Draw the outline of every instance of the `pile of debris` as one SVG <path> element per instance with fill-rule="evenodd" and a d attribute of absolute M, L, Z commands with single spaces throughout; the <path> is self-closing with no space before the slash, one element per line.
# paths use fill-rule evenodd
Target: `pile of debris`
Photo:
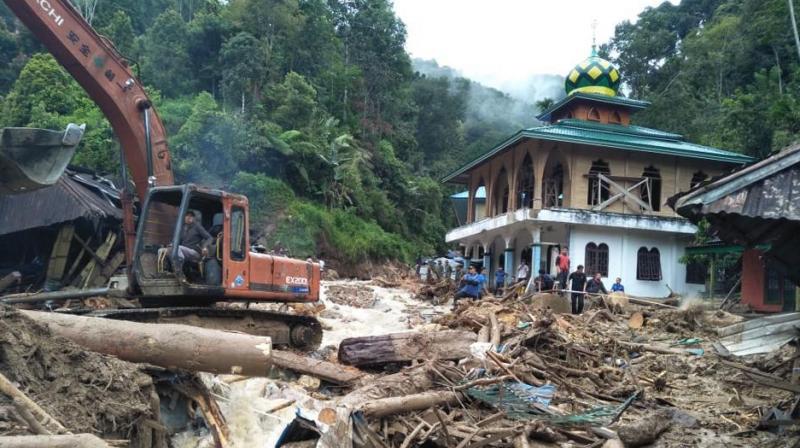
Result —
<path fill-rule="evenodd" d="M 19 436 L 29 434 L 48 436 L 75 434 L 94 434 L 108 440 L 129 440 L 128 446 L 137 448 L 166 447 L 167 435 L 159 421 L 159 400 L 153 380 L 140 366 L 86 350 L 68 340 L 56 337 L 45 327 L 9 307 L 3 307 L 0 311 L 0 360 L 0 436 Z M 49 446 L 40 439 L 37 446 Z"/>
<path fill-rule="evenodd" d="M 792 376 L 796 356 L 789 346 L 778 351 L 741 358 L 716 353 L 711 345 L 719 339 L 718 329 L 743 320 L 727 312 L 692 306 L 681 309 L 646 300 L 606 297 L 589 300 L 589 310 L 579 316 L 555 312 L 567 299 L 557 294 L 509 294 L 505 297 L 459 303 L 455 312 L 442 315 L 413 332 L 346 338 L 339 343 L 337 356 L 326 353 L 329 361 L 355 366 L 365 373 L 335 387 L 296 379 L 259 397 L 290 404 L 286 414 L 293 422 L 282 427 L 277 446 L 357 447 L 376 446 L 392 447 L 569 446 L 644 446 L 657 440 L 661 446 L 695 446 L 712 442 L 731 447 L 782 443 L 787 434 L 796 434 L 800 412 L 800 386 Z"/>
<path fill-rule="evenodd" d="M 353 284 L 339 284 L 331 285 L 327 290 L 327 299 L 332 302 L 338 305 L 344 305 L 359 308 L 370 308 L 374 307 L 378 299 L 372 289 L 361 285 Z"/>

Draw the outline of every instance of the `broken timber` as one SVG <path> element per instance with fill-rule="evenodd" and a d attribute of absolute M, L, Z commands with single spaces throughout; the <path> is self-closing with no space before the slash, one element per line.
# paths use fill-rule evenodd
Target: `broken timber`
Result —
<path fill-rule="evenodd" d="M 0 437 L 0 446 L 7 448 L 40 448 L 44 447 L 51 448 L 110 448 L 110 445 L 101 439 L 91 434 L 79 434 L 75 435 L 48 435 L 26 436 L 6 436 Z"/>
<path fill-rule="evenodd" d="M 271 358 L 273 365 L 300 373 L 304 373 L 338 385 L 346 385 L 352 383 L 363 375 L 360 371 L 333 363 L 302 356 L 287 351 L 273 350 Z"/>
<path fill-rule="evenodd" d="M 49 327 L 52 332 L 90 350 L 111 355 L 130 362 L 152 364 L 170 369 L 180 369 L 213 373 L 240 374 L 251 376 L 267 376 L 271 361 L 272 347 L 271 338 L 175 324 L 150 324 L 45 312 L 23 311 L 25 316 Z"/>
<path fill-rule="evenodd" d="M 470 355 L 469 346 L 478 340 L 475 332 L 451 330 L 430 333 L 414 332 L 399 333 L 376 336 L 348 338 L 343 340 L 339 347 L 338 358 L 342 363 L 358 366 L 390 363 L 391 362 L 408 362 L 416 360 L 426 360 L 439 359 L 443 360 L 460 359 Z"/>

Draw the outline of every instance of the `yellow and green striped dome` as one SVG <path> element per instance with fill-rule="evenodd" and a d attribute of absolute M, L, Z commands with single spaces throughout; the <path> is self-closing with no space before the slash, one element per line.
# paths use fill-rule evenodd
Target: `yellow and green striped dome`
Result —
<path fill-rule="evenodd" d="M 618 69 L 609 62 L 598 56 L 594 48 L 590 57 L 574 67 L 567 76 L 565 82 L 565 88 L 567 95 L 578 92 L 616 96 L 620 84 L 621 78 Z"/>

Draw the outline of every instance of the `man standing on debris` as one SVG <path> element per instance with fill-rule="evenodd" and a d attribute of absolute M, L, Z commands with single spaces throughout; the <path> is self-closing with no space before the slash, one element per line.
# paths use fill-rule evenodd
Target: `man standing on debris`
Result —
<path fill-rule="evenodd" d="M 625 291 L 624 287 L 621 283 L 621 278 L 617 277 L 614 284 L 613 284 L 611 288 L 611 292 L 623 292 Z"/>
<path fill-rule="evenodd" d="M 562 289 L 566 289 L 570 266 L 570 260 L 568 254 L 568 247 L 562 247 L 560 253 L 556 258 L 557 278 L 559 282 Z"/>
<path fill-rule="evenodd" d="M 457 301 L 462 298 L 471 298 L 476 300 L 480 298 L 481 290 L 485 281 L 485 277 L 481 274 L 478 273 L 475 266 L 471 265 L 469 268 L 468 273 L 463 277 L 462 282 L 463 285 L 459 291 L 454 296 L 452 309 L 455 310 L 457 306 Z"/>
<path fill-rule="evenodd" d="M 449 259 L 444 261 L 445 265 L 444 273 L 445 277 L 445 278 L 448 282 L 451 281 L 452 273 L 452 266 Z"/>
<path fill-rule="evenodd" d="M 506 274 L 503 266 L 498 266 L 495 273 L 495 295 L 503 294 L 503 289 L 505 284 Z"/>
<path fill-rule="evenodd" d="M 586 276 L 583 271 L 584 267 L 581 265 L 577 266 L 577 270 L 569 275 L 568 279 L 571 283 L 571 292 L 572 314 L 581 314 L 584 306 L 584 292 L 586 281 Z"/>
<path fill-rule="evenodd" d="M 526 280 L 528 276 L 529 272 L 529 268 L 525 261 L 526 260 L 521 260 L 520 264 L 517 271 L 517 282 L 521 282 Z"/>
<path fill-rule="evenodd" d="M 600 272 L 597 272 L 592 279 L 587 282 L 584 289 L 586 293 L 593 294 L 597 294 L 601 292 L 607 296 L 608 292 L 604 285 L 602 281 L 602 276 Z"/>
<path fill-rule="evenodd" d="M 178 250 L 178 260 L 174 270 L 177 275 L 181 276 L 183 273 L 183 265 L 186 260 L 195 263 L 199 263 L 203 257 L 208 256 L 208 247 L 213 242 L 213 238 L 200 224 L 195 221 L 195 216 L 194 212 L 190 210 L 184 215 L 184 225 L 182 226 L 180 244 Z"/>

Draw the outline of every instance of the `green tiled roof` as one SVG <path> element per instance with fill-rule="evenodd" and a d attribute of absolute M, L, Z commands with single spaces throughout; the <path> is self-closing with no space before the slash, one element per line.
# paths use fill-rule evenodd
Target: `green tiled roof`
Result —
<path fill-rule="evenodd" d="M 567 96 L 547 109 L 535 118 L 541 121 L 547 122 L 551 121 L 552 114 L 572 102 L 578 100 L 587 100 L 596 103 L 600 103 L 619 106 L 632 110 L 641 110 L 647 108 L 651 103 L 644 101 L 631 99 L 620 96 L 611 96 L 578 92 Z"/>
<path fill-rule="evenodd" d="M 443 178 L 442 182 L 448 182 L 522 140 L 529 139 L 574 143 L 592 146 L 634 151 L 705 160 L 738 164 L 754 162 L 753 158 L 742 154 L 686 142 L 681 135 L 638 126 L 628 126 L 613 124 L 605 124 L 574 119 L 564 119 L 554 124 L 521 130 L 486 153 Z"/>

